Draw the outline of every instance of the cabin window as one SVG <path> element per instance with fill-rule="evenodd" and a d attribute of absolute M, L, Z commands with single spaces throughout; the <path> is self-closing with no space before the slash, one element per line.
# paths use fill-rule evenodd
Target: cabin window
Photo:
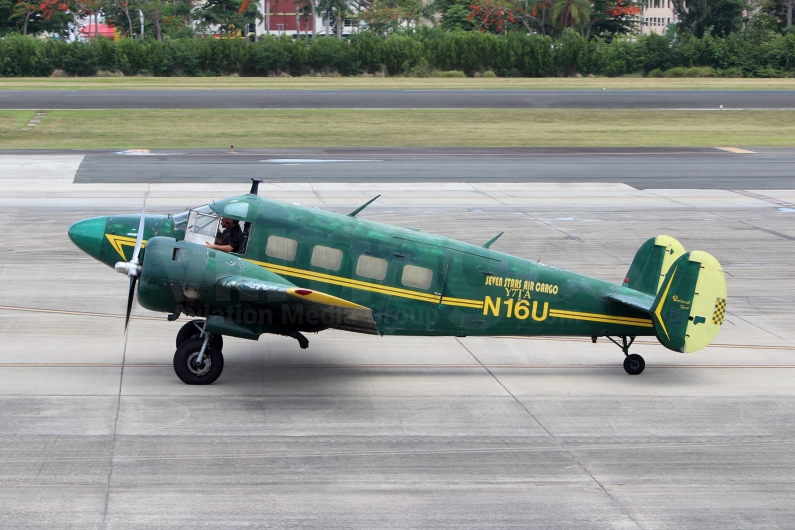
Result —
<path fill-rule="evenodd" d="M 385 279 L 388 267 L 388 262 L 384 259 L 374 257 L 365 255 L 361 255 L 358 259 L 356 270 L 356 275 L 381 281 Z"/>
<path fill-rule="evenodd" d="M 311 258 L 311 266 L 327 269 L 334 271 L 338 271 L 341 266 L 343 255 L 342 251 L 338 249 L 318 245 L 314 247 Z"/>
<path fill-rule="evenodd" d="M 296 240 L 273 235 L 268 237 L 266 248 L 266 255 L 270 257 L 291 261 L 295 259 L 298 244 Z"/>
<path fill-rule="evenodd" d="M 407 287 L 412 287 L 424 290 L 429 289 L 431 285 L 433 276 L 433 270 L 408 264 L 404 266 L 401 281 L 402 284 Z"/>

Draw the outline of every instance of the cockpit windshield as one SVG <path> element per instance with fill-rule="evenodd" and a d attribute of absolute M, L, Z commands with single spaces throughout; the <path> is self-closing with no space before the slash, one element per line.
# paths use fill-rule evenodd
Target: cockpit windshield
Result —
<path fill-rule="evenodd" d="M 208 205 L 204 205 L 173 216 L 176 230 L 183 230 L 185 233 L 185 241 L 201 244 L 210 243 L 214 243 L 219 230 L 220 218 L 216 213 L 212 211 Z"/>
<path fill-rule="evenodd" d="M 186 231 L 187 224 L 190 211 L 186 211 L 178 214 L 172 215 L 172 219 L 174 223 L 174 229 L 181 231 Z"/>
<path fill-rule="evenodd" d="M 180 230 L 185 232 L 184 240 L 203 245 L 207 243 L 220 244 L 217 240 L 221 231 L 221 217 L 208 205 L 204 205 L 172 216 L 174 222 L 175 230 Z M 240 245 L 232 247 L 236 253 L 244 254 L 247 245 L 250 227 L 251 223 L 242 223 L 242 241 Z M 228 206 L 224 213 L 231 213 Z M 244 216 L 246 212 L 242 212 Z"/>
<path fill-rule="evenodd" d="M 215 215 L 209 205 L 203 205 L 181 213 L 173 215 L 172 217 L 174 224 L 174 229 L 187 232 L 188 223 L 191 212 L 195 212 L 212 216 Z"/>

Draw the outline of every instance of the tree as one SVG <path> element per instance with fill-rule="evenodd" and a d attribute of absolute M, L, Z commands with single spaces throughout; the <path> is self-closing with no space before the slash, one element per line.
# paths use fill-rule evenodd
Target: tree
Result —
<path fill-rule="evenodd" d="M 589 23 L 591 11 L 591 5 L 589 0 L 557 0 L 552 7 L 551 12 L 551 21 L 562 28 L 575 28 L 575 26 L 583 26 Z"/>
<path fill-rule="evenodd" d="M 437 0 L 436 7 L 441 14 L 441 27 L 446 31 L 471 31 L 474 27 L 474 23 L 469 17 L 471 12 L 470 8 L 471 0 Z"/>
<path fill-rule="evenodd" d="M 69 7 L 61 0 L 17 0 L 17 2 L 13 5 L 9 19 L 21 19 L 23 24 L 22 31 L 23 35 L 27 35 L 31 21 L 50 20 L 59 13 L 68 13 Z M 39 31 L 44 28 L 38 28 Z M 32 32 L 37 33 L 38 31 Z"/>
<path fill-rule="evenodd" d="M 196 10 L 196 17 L 205 28 L 212 26 L 217 26 L 219 33 L 230 35 L 239 30 L 243 30 L 247 24 L 261 20 L 262 16 L 258 8 L 258 2 L 249 2 L 249 0 L 206 0 L 208 1 Z"/>
<path fill-rule="evenodd" d="M 130 12 L 130 4 L 129 0 L 105 0 L 102 9 L 105 20 L 110 23 L 119 28 L 126 27 L 131 38 L 135 33 Z"/>
<path fill-rule="evenodd" d="M 313 37 L 316 31 L 316 8 L 314 0 L 297 0 L 298 6 L 297 13 L 304 24 L 305 35 L 308 36 L 311 30 Z"/>
<path fill-rule="evenodd" d="M 317 9 L 325 16 L 327 21 L 334 19 L 335 22 L 336 34 L 338 38 L 342 38 L 342 25 L 345 18 L 352 14 L 350 7 L 347 0 L 320 0 L 317 4 Z M 327 22 L 326 28 L 328 33 L 329 22 Z M 379 2 L 377 1 L 373 3 L 373 8 Z"/>
<path fill-rule="evenodd" d="M 786 8 L 786 17 L 787 23 L 786 30 L 791 32 L 792 28 L 793 12 L 793 8 L 795 5 L 795 0 L 786 0 L 783 2 Z"/>
<path fill-rule="evenodd" d="M 707 34 L 723 37 L 742 27 L 742 13 L 745 6 L 743 0 L 673 0 L 674 11 L 681 22 L 679 24 L 680 29 L 700 38 Z"/>
<path fill-rule="evenodd" d="M 98 33 L 98 16 L 102 6 L 100 0 L 72 0 L 72 8 L 77 15 L 88 19 L 89 25 L 89 40 L 96 37 Z M 91 22 L 93 16 L 94 22 L 94 29 L 91 31 Z"/>
<path fill-rule="evenodd" d="M 521 24 L 528 33 L 539 31 L 542 35 L 546 35 L 547 13 L 552 4 L 552 0 L 472 0 L 469 20 L 476 21 L 476 25 L 483 31 L 502 32 L 507 31 L 517 24 Z"/>
<path fill-rule="evenodd" d="M 368 28 L 379 34 L 386 34 L 399 28 L 417 28 L 424 20 L 435 26 L 438 4 L 421 0 L 376 0 L 360 14 L 360 19 L 366 23 Z"/>
<path fill-rule="evenodd" d="M 135 0 L 136 6 L 141 12 L 147 20 L 151 22 L 154 30 L 156 40 L 162 41 L 163 39 L 162 19 L 167 15 L 170 10 L 170 2 L 167 0 Z"/>
<path fill-rule="evenodd" d="M 23 35 L 27 35 L 28 24 L 31 16 L 38 11 L 38 4 L 35 0 L 31 1 L 20 0 L 14 5 L 11 17 L 9 18 L 19 18 L 23 20 Z"/>
<path fill-rule="evenodd" d="M 516 22 L 514 11 L 509 4 L 500 0 L 482 0 L 471 5 L 471 12 L 468 19 L 476 22 L 476 29 L 483 31 L 487 31 L 501 33 L 505 31 L 507 26 Z"/>
<path fill-rule="evenodd" d="M 377 0 L 360 15 L 362 21 L 366 23 L 367 27 L 374 32 L 381 35 L 385 35 L 401 27 L 402 24 L 406 17 L 406 13 L 399 1 L 393 0 Z M 319 6 L 326 6 L 325 0 L 320 0 Z"/>
<path fill-rule="evenodd" d="M 638 4 L 630 0 L 593 0 L 591 18 L 587 26 L 585 34 L 587 39 L 592 35 L 601 37 L 611 40 L 614 35 L 631 33 L 637 25 L 637 18 L 642 11 Z"/>

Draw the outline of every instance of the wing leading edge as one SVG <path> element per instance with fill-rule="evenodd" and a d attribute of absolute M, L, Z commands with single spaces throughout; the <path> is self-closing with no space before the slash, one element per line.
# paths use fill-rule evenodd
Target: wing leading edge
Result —
<path fill-rule="evenodd" d="M 220 291 L 228 293 L 241 301 L 253 304 L 261 308 L 271 310 L 275 313 L 294 319 L 298 318 L 318 322 L 328 328 L 370 334 L 378 334 L 371 309 L 319 291 L 297 287 L 286 280 L 282 283 L 254 279 L 238 276 L 230 276 L 218 280 L 217 286 Z"/>

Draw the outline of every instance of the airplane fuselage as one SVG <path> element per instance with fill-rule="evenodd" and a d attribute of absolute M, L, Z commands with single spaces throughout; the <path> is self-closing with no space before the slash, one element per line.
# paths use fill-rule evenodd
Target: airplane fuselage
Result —
<path fill-rule="evenodd" d="M 409 335 L 655 335 L 648 315 L 608 302 L 602 295 L 624 289 L 621 285 L 609 283 L 474 245 L 418 231 L 261 198 L 258 217 L 252 228 L 244 259 L 286 278 L 298 286 L 321 291 L 372 309 L 379 333 Z M 316 258 L 322 252 L 335 254 L 337 259 L 324 260 Z M 406 266 L 415 267 L 409 274 L 405 272 Z"/>
<path fill-rule="evenodd" d="M 606 294 L 619 292 L 627 287 L 559 269 L 479 246 L 407 228 L 398 227 L 252 195 L 246 195 L 213 203 L 221 210 L 231 204 L 246 203 L 250 230 L 246 247 L 241 255 L 209 250 L 196 243 L 180 242 L 186 262 L 178 267 L 173 262 L 156 277 L 144 275 L 138 288 L 139 303 L 151 310 L 173 313 L 179 304 L 185 314 L 203 317 L 213 313 L 227 315 L 233 320 L 246 313 L 258 315 L 255 323 L 292 327 L 303 332 L 325 329 L 322 322 L 306 323 L 293 305 L 280 314 L 263 316 L 258 303 L 224 295 L 217 290 L 216 282 L 228 275 L 251 275 L 277 283 L 282 278 L 299 287 L 322 292 L 371 309 L 379 335 L 500 335 L 635 336 L 656 334 L 648 314 L 608 300 Z M 118 259 L 128 260 L 137 235 L 139 216 L 117 216 L 87 221 L 85 225 L 105 223 L 103 240 L 84 244 L 82 249 L 111 267 Z M 175 227 L 171 217 L 148 215 L 143 236 L 151 245 L 158 237 L 180 241 L 186 234 Z M 144 246 L 144 268 L 153 268 L 154 257 L 147 262 Z M 183 287 L 181 295 L 174 288 L 176 283 Z M 176 252 L 165 259 L 177 260 Z"/>

